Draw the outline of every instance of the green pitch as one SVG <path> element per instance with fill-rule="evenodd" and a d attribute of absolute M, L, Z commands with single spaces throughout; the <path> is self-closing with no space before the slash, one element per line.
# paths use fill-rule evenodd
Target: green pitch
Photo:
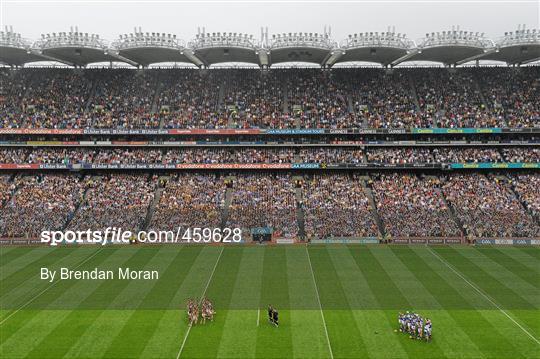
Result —
<path fill-rule="evenodd" d="M 195 246 L 40 248 L 9 247 L 0 249 L 0 358 L 32 357 L 37 358 L 122 358 L 135 357 L 158 358 L 267 358 L 290 357 L 313 358 L 439 358 L 539 358 L 540 352 L 540 248 L 484 247 L 352 246 Z M 68 280 L 49 283 L 39 279 L 40 267 L 117 270 L 119 266 L 160 271 L 160 280 Z M 412 310 L 433 320 L 433 341 L 429 343 L 410 339 L 404 334 L 396 332 L 398 311 Z M 217 314 L 214 322 L 189 328 L 184 310 L 186 298 L 200 298 L 204 294 L 213 301 Z M 266 308 L 269 303 L 280 310 L 280 327 L 276 328 L 267 323 Z"/>

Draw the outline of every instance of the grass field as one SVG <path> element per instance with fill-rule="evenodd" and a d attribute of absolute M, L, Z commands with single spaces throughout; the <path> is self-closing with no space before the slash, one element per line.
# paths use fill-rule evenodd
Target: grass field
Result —
<path fill-rule="evenodd" d="M 463 358 L 540 358 L 540 248 L 503 247 L 347 246 L 155 246 L 54 248 L 36 247 L 9 247 L 0 249 L 0 357 L 59 358 L 63 357 L 110 358 L 144 357 L 153 358 L 244 358 L 298 357 L 303 358 L 436 358 L 440 357 Z M 39 279 L 40 267 L 90 269 L 97 268 L 117 270 L 119 266 L 135 269 L 154 269 L 160 272 L 160 280 L 68 280 L 49 283 Z M 398 311 L 413 310 L 432 319 L 434 339 L 429 343 L 409 339 L 406 335 L 395 332 Z M 188 328 L 184 310 L 186 298 L 201 297 L 204 293 L 213 301 L 218 313 L 214 322 Z M 280 309 L 280 328 L 267 324 L 265 310 L 269 303 Z"/>

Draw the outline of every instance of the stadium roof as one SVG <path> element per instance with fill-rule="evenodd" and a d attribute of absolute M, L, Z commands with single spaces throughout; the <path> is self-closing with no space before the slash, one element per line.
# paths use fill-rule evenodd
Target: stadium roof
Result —
<path fill-rule="evenodd" d="M 189 47 L 193 50 L 196 57 L 206 66 L 214 64 L 230 62 L 237 62 L 252 63 L 260 65 L 266 65 L 267 63 L 261 63 L 259 56 L 259 47 L 256 43 L 252 35 L 240 33 L 223 33 L 219 32 L 215 33 L 207 33 L 203 31 L 198 34 L 195 39 L 191 42 Z"/>
<path fill-rule="evenodd" d="M 117 54 L 134 62 L 143 66 L 147 66 L 154 63 L 167 62 L 179 62 L 192 63 L 198 66 L 204 65 L 198 58 L 193 55 L 193 50 L 186 48 L 182 40 L 177 39 L 176 35 L 161 33 L 144 33 L 140 30 L 135 29 L 134 33 L 120 35 L 118 40 L 111 45 L 116 50 Z"/>
<path fill-rule="evenodd" d="M 338 43 L 331 38 L 330 33 L 294 33 L 274 34 L 269 41 L 267 31 L 262 33 L 262 39 L 259 43 L 250 35 L 238 33 L 213 33 L 199 32 L 196 37 L 188 46 L 174 35 L 162 33 L 143 33 L 140 28 L 132 33 L 120 35 L 118 39 L 110 45 L 96 34 L 83 33 L 72 28 L 70 32 L 43 34 L 41 39 L 33 43 L 10 30 L 0 33 L 0 62 L 14 67 L 37 61 L 57 61 L 68 65 L 80 67 L 99 62 L 123 62 L 135 66 L 146 66 L 156 63 L 190 63 L 200 67 L 208 67 L 214 64 L 240 62 L 266 66 L 287 62 L 297 62 L 314 63 L 326 67 L 345 62 L 372 62 L 387 66 L 395 66 L 401 63 L 416 61 L 431 61 L 449 65 L 459 65 L 476 60 L 502 61 L 511 64 L 526 64 L 540 59 L 540 31 L 520 29 L 505 34 L 499 41 L 495 42 L 476 32 L 462 31 L 457 28 L 447 31 L 427 34 L 418 44 L 395 31 L 354 33 Z"/>

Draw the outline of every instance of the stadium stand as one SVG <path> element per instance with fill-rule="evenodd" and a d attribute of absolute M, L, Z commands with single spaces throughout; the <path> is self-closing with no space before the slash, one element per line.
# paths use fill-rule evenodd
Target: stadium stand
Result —
<path fill-rule="evenodd" d="M 538 237 L 540 233 L 540 228 L 531 216 L 525 210 L 507 183 L 495 176 L 474 173 L 476 174 L 461 174 L 451 175 L 442 186 L 446 198 L 454 209 L 457 216 L 462 222 L 467 234 L 476 237 Z"/>
<path fill-rule="evenodd" d="M 212 72 L 205 76 L 194 70 L 162 70 L 159 74 L 161 85 L 161 90 L 158 97 L 157 104 L 158 110 L 162 119 L 162 123 L 163 127 L 168 129 L 179 128 L 200 128 L 215 129 L 224 128 L 228 125 L 226 115 L 218 111 L 220 87 L 223 87 L 223 80 Z"/>
<path fill-rule="evenodd" d="M 11 237 L 37 237 L 42 230 L 59 230 L 63 229 L 69 218 L 74 212 L 84 193 L 84 183 L 79 177 L 72 175 L 37 175 L 33 176 L 17 176 L 12 185 L 16 191 L 5 204 L 0 212 L 0 236 Z"/>
<path fill-rule="evenodd" d="M 383 222 L 387 234 L 393 237 L 457 237 L 461 234 L 457 225 L 452 218 L 448 207 L 440 191 L 441 179 L 431 176 L 420 178 L 415 175 L 385 174 L 376 175 L 372 184 L 377 205 L 377 211 Z"/>
<path fill-rule="evenodd" d="M 140 71 L 125 69 L 89 69 L 76 72 L 70 69 L 23 69 L 14 74 L 3 69 L 1 78 L 4 91 L 1 128 L 113 128 L 129 129 L 142 128 L 203 128 L 207 129 L 234 128 L 387 128 L 409 128 L 514 127 L 539 127 L 538 97 L 540 89 L 538 66 L 518 70 L 490 68 L 444 69 L 440 68 L 394 69 L 391 74 L 382 69 L 274 69 L 263 73 L 258 70 L 225 69 L 207 70 L 203 74 L 197 70 L 159 69 Z"/>
<path fill-rule="evenodd" d="M 261 228 L 270 227 L 279 235 L 286 237 L 295 237 L 298 233 L 298 228 L 296 212 L 296 205 L 294 185 L 290 175 L 274 174 L 262 175 L 264 174 L 247 174 L 235 176 L 227 226 L 231 228 L 237 227 L 243 229 L 246 234 L 248 232 L 244 229 L 252 228 Z"/>
<path fill-rule="evenodd" d="M 303 205 L 305 216 L 306 236 L 319 238 L 334 237 L 376 237 L 378 233 L 377 225 L 371 209 L 368 197 L 358 177 L 345 175 L 315 175 L 307 178 L 304 187 Z"/>
<path fill-rule="evenodd" d="M 134 232 L 142 227 L 148 208 L 154 197 L 154 192 L 156 184 L 155 178 L 151 178 L 147 175 L 119 174 L 113 174 L 104 176 L 95 176 L 85 179 L 87 188 L 83 202 L 69 223 L 67 229 L 84 231 L 88 229 L 104 231 L 108 227 L 120 228 Z"/>
<path fill-rule="evenodd" d="M 512 184 L 519 198 L 531 214 L 536 218 L 537 222 L 540 221 L 540 176 L 532 174 L 519 174 L 515 175 L 511 175 Z"/>
<path fill-rule="evenodd" d="M 178 163 L 197 164 L 269 164 L 302 163 L 344 163 L 351 164 L 366 163 L 410 164 L 457 163 L 540 163 L 540 149 L 533 148 L 445 147 L 369 147 L 365 152 L 362 148 L 348 147 L 313 147 L 303 148 L 279 147 L 261 148 L 239 147 L 164 149 L 148 147 L 144 148 L 69 148 L 55 147 L 25 148 L 19 147 L 13 148 L 5 147 L 0 150 L 0 163 L 7 164 L 75 164 L 79 163 L 102 164 L 174 164 Z"/>
<path fill-rule="evenodd" d="M 355 238 L 450 238 L 466 236 L 473 238 L 536 238 L 540 235 L 538 189 L 540 156 L 539 141 L 539 67 L 515 68 L 481 67 L 445 68 L 372 68 L 202 69 L 107 69 L 25 68 L 14 71 L 0 68 L 0 170 L 7 171 L 0 178 L 0 237 L 34 237 L 43 229 L 102 229 L 111 226 L 138 229 L 172 230 L 177 226 L 241 227 L 247 239 L 252 228 L 270 228 L 275 237 L 302 238 L 350 237 Z M 170 173 L 182 169 L 195 172 Z"/>
<path fill-rule="evenodd" d="M 206 228 L 219 228 L 222 222 L 225 193 L 225 185 L 223 179 L 213 175 L 196 175 L 187 174 L 183 175 L 176 175 L 168 180 L 160 196 L 159 201 L 156 205 L 151 221 L 149 225 L 149 229 L 157 231 L 162 230 L 171 230 L 175 231 L 178 226 L 185 228 L 201 227 Z"/>

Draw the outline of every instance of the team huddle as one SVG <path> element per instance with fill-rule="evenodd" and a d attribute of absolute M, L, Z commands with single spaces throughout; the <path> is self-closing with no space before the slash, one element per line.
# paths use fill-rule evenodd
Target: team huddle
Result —
<path fill-rule="evenodd" d="M 192 325 L 198 324 L 199 318 L 199 313 L 200 313 L 202 320 L 203 325 L 207 319 L 213 321 L 214 316 L 215 312 L 212 304 L 207 298 L 203 298 L 200 303 L 200 306 L 194 299 L 189 299 L 187 303 L 187 311 L 189 324 Z"/>
<path fill-rule="evenodd" d="M 399 313 L 398 321 L 399 323 L 399 331 L 401 332 L 408 333 L 411 339 L 415 338 L 418 339 L 424 339 L 427 341 L 431 341 L 432 331 L 432 324 L 429 318 L 423 318 L 419 315 L 415 313 L 410 313 L 408 310 L 405 314 Z"/>

